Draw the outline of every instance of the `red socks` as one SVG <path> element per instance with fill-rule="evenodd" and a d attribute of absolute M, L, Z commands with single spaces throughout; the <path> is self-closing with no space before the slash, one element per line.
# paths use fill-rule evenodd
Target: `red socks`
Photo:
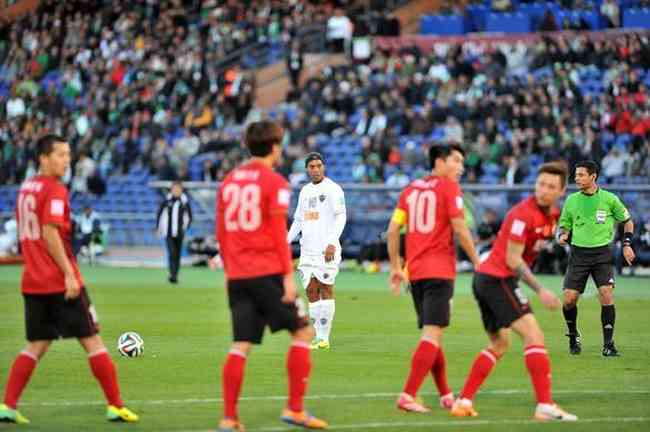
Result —
<path fill-rule="evenodd" d="M 472 366 L 470 373 L 460 394 L 461 398 L 472 400 L 477 392 L 481 385 L 489 375 L 491 371 L 496 364 L 499 358 L 498 355 L 489 349 L 485 349 L 477 356 Z"/>
<path fill-rule="evenodd" d="M 416 350 L 413 355 L 411 365 L 411 370 L 404 388 L 403 392 L 415 397 L 419 388 L 427 375 L 432 369 L 435 363 L 439 348 L 433 341 L 422 338 Z"/>
<path fill-rule="evenodd" d="M 309 344 L 302 342 L 294 341 L 288 350 L 286 365 L 288 373 L 289 396 L 288 407 L 291 411 L 298 412 L 302 412 L 304 408 L 303 403 L 304 396 L 306 392 L 311 367 L 310 352 Z"/>
<path fill-rule="evenodd" d="M 439 347 L 437 355 L 431 371 L 440 396 L 444 396 L 452 392 L 448 385 L 447 379 L 446 368 L 446 359 L 442 347 Z"/>
<path fill-rule="evenodd" d="M 15 359 L 9 375 L 5 391 L 4 402 L 9 408 L 16 409 L 17 404 L 22 392 L 27 384 L 37 363 L 37 359 L 31 354 L 23 350 Z"/>
<path fill-rule="evenodd" d="M 224 402 L 224 418 L 238 419 L 237 404 L 243 380 L 244 372 L 246 361 L 246 355 L 240 351 L 232 349 L 228 355 L 222 371 L 222 391 Z"/>
<path fill-rule="evenodd" d="M 93 374 L 100 384 L 107 400 L 108 404 L 120 408 L 124 406 L 120 396 L 120 392 L 117 377 L 116 369 L 114 364 L 106 349 L 104 349 L 89 355 L 88 360 Z"/>
<path fill-rule="evenodd" d="M 552 404 L 551 391 L 551 372 L 550 361 L 543 345 L 529 345 L 524 352 L 525 361 L 535 392 L 538 403 Z"/>

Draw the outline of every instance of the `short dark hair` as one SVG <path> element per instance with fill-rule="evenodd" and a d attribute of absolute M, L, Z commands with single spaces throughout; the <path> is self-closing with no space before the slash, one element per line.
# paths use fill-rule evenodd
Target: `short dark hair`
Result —
<path fill-rule="evenodd" d="M 590 175 L 595 174 L 596 174 L 596 178 L 598 178 L 600 169 L 600 167 L 598 163 L 592 160 L 584 160 L 579 162 L 578 162 L 575 167 L 577 172 L 578 167 L 579 168 L 585 168 Z"/>
<path fill-rule="evenodd" d="M 270 154 L 274 145 L 279 145 L 282 141 L 284 132 L 282 127 L 278 123 L 268 120 L 264 120 L 250 123 L 245 132 L 245 143 L 252 156 L 264 157 Z"/>
<path fill-rule="evenodd" d="M 37 157 L 42 155 L 47 156 L 52 153 L 54 144 L 59 142 L 64 143 L 68 141 L 61 136 L 54 134 L 47 134 L 40 137 L 37 142 Z"/>
<path fill-rule="evenodd" d="M 435 160 L 439 158 L 444 159 L 450 156 L 453 151 L 459 152 L 464 158 L 465 153 L 461 146 L 456 144 L 447 144 L 443 145 L 433 145 L 429 150 L 429 163 L 432 170 L 435 166 Z"/>
<path fill-rule="evenodd" d="M 320 153 L 316 152 L 311 152 L 306 156 L 305 161 L 305 168 L 307 168 L 309 164 L 309 163 L 315 160 L 320 160 L 324 165 L 324 159 L 322 155 Z"/>
<path fill-rule="evenodd" d="M 538 175 L 545 173 L 559 176 L 561 181 L 561 185 L 563 188 L 566 186 L 568 175 L 568 168 L 565 162 L 561 161 L 554 161 L 552 162 L 548 162 L 541 165 L 538 171 Z"/>

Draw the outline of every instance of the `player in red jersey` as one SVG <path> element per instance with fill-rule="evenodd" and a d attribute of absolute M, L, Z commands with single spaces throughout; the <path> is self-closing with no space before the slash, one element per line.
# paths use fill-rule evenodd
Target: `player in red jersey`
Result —
<path fill-rule="evenodd" d="M 531 271 L 530 267 L 540 251 L 552 237 L 559 217 L 559 211 L 555 204 L 565 191 L 568 173 L 565 165 L 559 161 L 541 165 L 536 181 L 534 195 L 520 202 L 508 212 L 487 259 L 479 265 L 473 280 L 473 290 L 480 309 L 484 326 L 490 341 L 489 346 L 477 356 L 463 388 L 451 411 L 453 416 L 476 416 L 472 401 L 479 388 L 497 362 L 506 352 L 510 345 L 510 328 L 522 337 L 525 346 L 524 359 L 536 394 L 537 402 L 534 418 L 538 420 L 552 420 L 575 421 L 577 417 L 564 411 L 553 402 L 551 395 L 551 371 L 550 362 L 544 344 L 544 336 L 532 312 L 528 300 L 518 286 L 518 279 L 522 279 L 539 297 L 544 306 L 552 310 L 559 309 L 560 302 L 556 295 L 544 288 Z"/>
<path fill-rule="evenodd" d="M 287 214 L 290 201 L 289 185 L 284 178 L 272 170 L 281 159 L 281 144 L 284 132 L 278 124 L 268 121 L 251 123 L 246 130 L 245 143 L 252 156 L 251 160 L 235 169 L 225 178 L 219 190 L 217 200 L 217 237 L 225 271 L 227 292 L 233 327 L 233 343 L 223 368 L 222 385 L 224 404 L 224 416 L 219 425 L 220 432 L 243 431 L 243 426 L 238 419 L 237 404 L 243 379 L 246 361 L 253 344 L 260 344 L 266 325 L 274 332 L 285 328 L 292 334 L 292 342 L 287 355 L 286 365 L 289 378 L 289 399 L 281 417 L 284 422 L 312 429 L 325 429 L 328 423 L 309 414 L 302 406 L 311 367 L 310 344 L 314 334 L 301 299 L 297 299 L 290 250 L 287 241 Z"/>
<path fill-rule="evenodd" d="M 4 402 L 0 407 L 0 422 L 29 423 L 16 409 L 21 394 L 26 386 L 37 363 L 47 351 L 53 339 L 76 337 L 86 352 L 92 372 L 101 385 L 108 403 L 107 420 L 133 422 L 138 421 L 138 416 L 124 406 L 121 399 L 115 366 L 98 332 L 96 314 L 88 296 L 71 247 L 71 229 L 70 206 L 67 190 L 60 181 L 70 164 L 70 146 L 63 138 L 53 135 L 44 135 L 38 142 L 39 174 L 22 183 L 18 196 L 16 213 L 21 250 L 25 260 L 25 265 L 22 278 L 22 289 L 25 305 L 27 346 L 16 358 L 11 369 L 5 391 Z"/>
<path fill-rule="evenodd" d="M 469 230 L 465 222 L 462 193 L 458 181 L 463 171 L 464 154 L 462 149 L 457 145 L 432 146 L 429 152 L 429 159 L 432 169 L 431 175 L 414 181 L 403 190 L 388 229 L 388 250 L 391 264 L 390 283 L 394 294 L 399 295 L 401 283 L 407 279 L 399 254 L 401 228 L 406 224 L 406 270 L 418 319 L 418 326 L 422 329 L 421 340 L 412 358 L 410 374 L 397 402 L 398 409 L 412 412 L 428 412 L 429 408 L 415 400 L 417 392 L 428 373 L 432 373 L 440 395 L 440 406 L 450 410 L 454 400 L 453 395 L 447 384 L 445 359 L 442 347 L 442 335 L 450 320 L 450 303 L 453 295 L 454 281 L 456 274 L 456 257 L 453 234 L 457 236 L 460 244 L 475 266 L 480 262 Z"/>

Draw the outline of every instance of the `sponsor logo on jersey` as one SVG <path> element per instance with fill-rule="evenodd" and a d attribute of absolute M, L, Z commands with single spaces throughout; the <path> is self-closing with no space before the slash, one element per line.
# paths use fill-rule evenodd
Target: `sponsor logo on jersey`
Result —
<path fill-rule="evenodd" d="M 324 202 L 325 198 L 326 200 L 326 195 L 322 194 L 318 197 L 320 201 L 320 202 Z"/>

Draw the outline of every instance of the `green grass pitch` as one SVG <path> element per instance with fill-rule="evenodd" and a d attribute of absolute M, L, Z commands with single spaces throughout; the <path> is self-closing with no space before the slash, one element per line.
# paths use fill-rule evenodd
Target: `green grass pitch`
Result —
<path fill-rule="evenodd" d="M 437 407 L 428 415 L 399 413 L 394 407 L 395 397 L 404 383 L 412 352 L 419 338 L 410 296 L 393 297 L 388 292 L 386 275 L 343 272 L 337 280 L 337 307 L 330 351 L 313 353 L 313 368 L 306 408 L 329 421 L 332 430 L 383 431 L 451 430 L 494 431 L 527 430 L 614 431 L 650 431 L 650 284 L 647 279 L 620 278 L 617 290 L 617 314 L 616 341 L 623 356 L 616 359 L 601 358 L 600 308 L 591 286 L 579 306 L 579 325 L 584 336 L 583 355 L 569 357 L 561 312 L 544 311 L 536 298 L 531 301 L 544 331 L 552 362 L 555 400 L 582 419 L 578 424 L 538 424 L 531 421 L 534 404 L 529 378 L 525 372 L 521 342 L 515 337 L 511 352 L 499 363 L 474 402 L 481 416 L 470 419 L 455 419 Z M 105 422 L 103 397 L 90 372 L 84 354 L 75 340 L 57 341 L 36 370 L 20 404 L 21 411 L 33 421 L 29 427 L 0 424 L 0 430 L 49 431 L 214 431 L 221 414 L 220 367 L 230 344 L 230 320 L 223 288 L 223 275 L 203 269 L 182 269 L 180 286 L 168 286 L 163 270 L 95 268 L 82 269 L 100 318 L 103 336 L 117 364 L 123 396 L 128 405 L 142 416 L 138 425 L 116 425 Z M 286 393 L 285 356 L 288 334 L 266 335 L 264 344 L 254 350 L 247 366 L 240 412 L 248 431 L 276 431 L 293 430 L 278 421 Z M 461 275 L 457 282 L 450 329 L 444 334 L 449 380 L 454 391 L 458 391 L 477 352 L 487 344 L 477 309 L 470 292 L 470 275 Z M 4 387 L 10 363 L 24 344 L 23 306 L 19 290 L 20 268 L 3 266 L 0 270 L 0 386 Z M 116 350 L 116 341 L 121 332 L 136 331 L 145 339 L 145 356 L 135 359 L 121 358 Z M 420 393 L 428 404 L 438 407 L 432 380 L 427 379 Z M 561 278 L 543 277 L 547 286 L 559 292 Z"/>

